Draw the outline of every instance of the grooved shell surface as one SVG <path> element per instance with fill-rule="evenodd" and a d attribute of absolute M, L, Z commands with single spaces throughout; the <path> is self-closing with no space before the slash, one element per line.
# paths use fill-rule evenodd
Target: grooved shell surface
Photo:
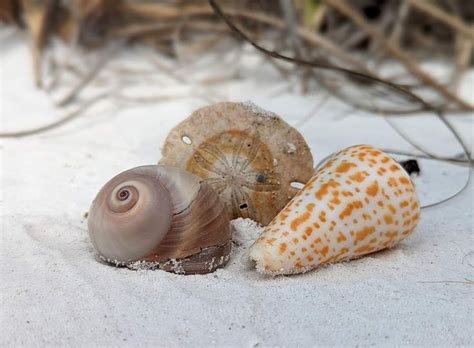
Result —
<path fill-rule="evenodd" d="M 232 218 L 247 217 L 266 225 L 299 190 L 291 186 L 292 183 L 306 183 L 313 174 L 313 159 L 309 148 L 301 134 L 276 115 L 263 110 L 250 103 L 240 103 L 224 102 L 196 110 L 193 114 L 172 130 L 166 139 L 162 152 L 161 164 L 180 167 L 204 179 L 220 196 Z"/>
<path fill-rule="evenodd" d="M 89 217 L 89 233 L 94 246 L 103 259 L 113 263 L 126 265 L 136 261 L 155 262 L 157 267 L 181 273 L 207 273 L 225 264 L 230 252 L 231 233 L 226 209 L 215 192 L 197 176 L 178 168 L 158 165 L 139 167 L 123 172 L 112 179 L 103 187 L 92 204 Z M 129 205 L 123 205 L 121 198 L 125 201 Z"/>

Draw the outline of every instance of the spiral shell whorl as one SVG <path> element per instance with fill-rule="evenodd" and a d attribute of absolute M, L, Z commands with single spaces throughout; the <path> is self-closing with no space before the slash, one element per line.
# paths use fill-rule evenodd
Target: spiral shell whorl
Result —
<path fill-rule="evenodd" d="M 136 187 L 129 184 L 124 183 L 123 185 L 117 187 L 112 193 L 109 198 L 108 202 L 108 206 L 111 211 L 117 213 L 122 213 L 126 212 L 130 210 L 134 207 L 137 202 L 139 198 L 139 192 Z"/>
<path fill-rule="evenodd" d="M 103 259 L 116 264 L 129 265 L 135 261 L 153 263 L 154 267 L 178 273 L 194 274 L 199 273 L 208 273 L 225 264 L 229 258 L 231 246 L 231 234 L 228 215 L 223 204 L 214 190 L 195 175 L 175 167 L 150 165 L 132 169 L 118 175 L 107 183 L 99 193 L 92 205 L 89 217 L 89 232 L 93 245 Z"/>
<path fill-rule="evenodd" d="M 172 210 L 170 195 L 164 186 L 156 179 L 156 170 L 148 167 L 138 167 L 122 173 L 118 175 L 106 184 L 96 197 L 91 208 L 89 220 L 89 232 L 94 246 L 101 256 L 108 260 L 120 263 L 137 260 L 149 254 L 154 248 L 165 236 L 171 224 Z"/>

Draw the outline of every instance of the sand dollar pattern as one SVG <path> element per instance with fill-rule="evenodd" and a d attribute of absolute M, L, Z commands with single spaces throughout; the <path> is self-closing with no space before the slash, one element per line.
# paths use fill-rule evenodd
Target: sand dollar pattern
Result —
<path fill-rule="evenodd" d="M 308 146 L 300 133 L 273 113 L 265 111 L 250 103 L 241 103 L 223 102 L 196 110 L 192 115 L 176 126 L 169 134 L 163 147 L 160 163 L 185 169 L 204 179 L 220 196 L 232 218 L 247 217 L 265 225 L 269 223 L 272 219 L 298 191 L 291 183 L 306 183 L 313 175 L 313 159 Z"/>
<path fill-rule="evenodd" d="M 218 194 L 231 198 L 224 202 L 232 216 L 247 217 L 253 219 L 257 219 L 257 211 L 256 206 L 259 199 L 259 192 L 266 192 L 271 193 L 279 190 L 281 186 L 276 166 L 273 166 L 273 157 L 267 146 L 261 142 L 260 136 L 257 130 L 248 129 L 243 131 L 227 131 L 209 139 L 198 147 L 193 156 L 189 159 L 186 169 L 202 177 L 207 177 L 206 181 Z"/>

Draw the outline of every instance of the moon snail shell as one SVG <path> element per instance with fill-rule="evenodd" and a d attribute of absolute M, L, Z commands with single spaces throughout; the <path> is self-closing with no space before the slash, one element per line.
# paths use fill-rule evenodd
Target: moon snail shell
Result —
<path fill-rule="evenodd" d="M 127 266 L 141 260 L 157 268 L 176 273 L 189 274 L 202 274 L 211 272 L 227 263 L 231 249 L 231 233 L 228 216 L 224 205 L 211 187 L 195 175 L 174 167 L 159 165 L 150 165 L 130 169 L 118 175 L 105 184 L 93 202 L 90 211 L 88 225 L 89 234 L 94 247 L 103 260 L 118 265 Z"/>

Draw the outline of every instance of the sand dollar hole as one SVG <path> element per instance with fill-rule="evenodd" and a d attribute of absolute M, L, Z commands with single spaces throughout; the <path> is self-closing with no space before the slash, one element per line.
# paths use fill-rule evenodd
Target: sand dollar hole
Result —
<path fill-rule="evenodd" d="M 191 138 L 186 135 L 183 135 L 181 139 L 183 142 L 184 143 L 188 145 L 191 145 L 192 143 L 192 142 Z"/>
<path fill-rule="evenodd" d="M 290 185 L 293 188 L 300 190 L 304 187 L 304 184 L 300 182 L 294 181 L 295 182 L 291 182 Z"/>

